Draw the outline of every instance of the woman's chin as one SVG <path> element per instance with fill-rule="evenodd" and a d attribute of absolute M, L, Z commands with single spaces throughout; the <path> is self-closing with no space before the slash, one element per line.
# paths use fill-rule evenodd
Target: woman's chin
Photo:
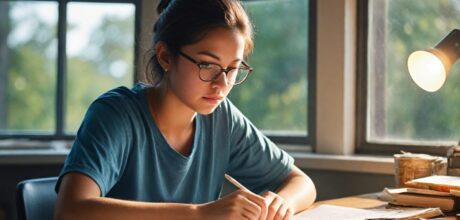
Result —
<path fill-rule="evenodd" d="M 198 108 L 196 112 L 202 115 L 205 115 L 212 114 L 219 105 L 217 104 L 218 105 L 208 106 L 202 106 L 199 110 Z"/>
<path fill-rule="evenodd" d="M 213 113 L 217 106 L 211 109 L 212 108 L 203 109 L 199 109 L 201 110 L 196 112 L 202 115 L 206 115 L 211 114 Z"/>

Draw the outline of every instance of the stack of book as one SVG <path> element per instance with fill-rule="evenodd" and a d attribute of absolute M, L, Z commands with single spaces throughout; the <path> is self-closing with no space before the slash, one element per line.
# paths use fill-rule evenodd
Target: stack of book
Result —
<path fill-rule="evenodd" d="M 460 177 L 454 176 L 437 176 L 435 175 L 412 180 L 405 183 L 406 188 L 395 188 L 393 189 L 385 188 L 380 199 L 387 201 L 391 204 L 395 205 L 433 208 L 437 207 L 444 211 L 450 212 L 453 211 L 460 211 Z"/>

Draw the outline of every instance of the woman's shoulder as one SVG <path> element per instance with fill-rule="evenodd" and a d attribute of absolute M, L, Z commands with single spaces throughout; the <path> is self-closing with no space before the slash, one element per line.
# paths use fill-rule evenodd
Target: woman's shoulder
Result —
<path fill-rule="evenodd" d="M 124 99 L 135 98 L 145 91 L 144 90 L 149 86 L 141 83 L 136 83 L 133 88 L 129 88 L 125 86 L 120 86 L 112 89 L 106 92 L 99 96 L 96 100 L 103 99 Z"/>
<path fill-rule="evenodd" d="M 120 86 L 112 89 L 104 93 L 95 99 L 94 102 L 99 103 L 106 103 L 110 104 L 114 103 L 118 105 L 121 107 L 123 107 L 119 105 L 126 104 L 132 104 L 132 102 L 139 102 L 144 94 L 144 91 L 147 87 L 147 85 L 138 83 L 133 88 L 129 88 L 125 86 Z"/>
<path fill-rule="evenodd" d="M 134 111 L 137 112 L 142 110 L 145 100 L 144 95 L 145 97 L 144 91 L 148 86 L 144 84 L 136 84 L 133 88 L 129 88 L 125 86 L 121 86 L 110 90 L 104 93 L 97 98 L 91 103 L 90 108 L 91 109 L 97 108 L 103 112 L 105 111 L 109 112 L 114 111 L 125 114 L 125 113 Z"/>
<path fill-rule="evenodd" d="M 118 134 L 135 129 L 142 129 L 147 122 L 146 117 L 145 104 L 140 96 L 143 90 L 142 85 L 136 85 L 132 88 L 128 88 L 124 86 L 121 86 L 108 91 L 101 95 L 91 103 L 86 112 L 83 122 L 85 124 L 85 128 L 90 129 L 99 129 L 103 127 L 106 129 L 111 129 L 111 132 Z"/>

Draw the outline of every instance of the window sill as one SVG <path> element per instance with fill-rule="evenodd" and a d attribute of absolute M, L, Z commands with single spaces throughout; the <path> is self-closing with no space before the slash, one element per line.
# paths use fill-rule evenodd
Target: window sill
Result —
<path fill-rule="evenodd" d="M 299 168 L 304 169 L 331 170 L 336 171 L 357 172 L 362 173 L 385 174 L 394 174 L 393 161 L 393 157 L 379 157 L 375 156 L 353 155 L 348 156 L 342 155 L 331 155 L 311 153 L 290 153 L 295 159 L 295 163 Z"/>
<path fill-rule="evenodd" d="M 16 164 L 21 165 L 54 164 L 63 164 L 67 155 L 70 151 L 67 149 L 60 149 L 50 148 L 48 149 L 13 149 L 3 150 L 5 149 L 0 150 L 0 165 L 7 165 Z"/>
<path fill-rule="evenodd" d="M 284 150 L 286 150 L 290 155 L 294 157 L 296 166 L 302 169 L 326 170 L 333 171 L 356 172 L 363 173 L 384 174 L 393 175 L 394 173 L 394 166 L 393 168 L 394 161 L 393 157 L 389 156 L 360 155 L 341 155 L 323 154 L 313 153 L 310 147 L 295 145 L 286 145 L 280 144 Z"/>

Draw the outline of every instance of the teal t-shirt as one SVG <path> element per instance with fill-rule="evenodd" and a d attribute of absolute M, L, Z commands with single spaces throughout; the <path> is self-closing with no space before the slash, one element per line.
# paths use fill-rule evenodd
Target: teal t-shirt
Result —
<path fill-rule="evenodd" d="M 136 201 L 194 203 L 203 203 L 218 200 L 224 181 L 224 175 L 226 172 L 254 192 L 260 193 L 266 190 L 274 191 L 283 182 L 290 172 L 294 159 L 279 148 L 265 136 L 227 99 L 220 104 L 211 115 L 196 115 L 194 140 L 191 153 L 187 158 L 169 146 L 150 114 L 145 91 L 148 87 L 144 84 L 138 84 L 132 89 L 121 87 L 112 90 L 99 97 L 91 104 L 79 129 L 75 141 L 62 169 L 56 189 L 58 191 L 61 178 L 68 172 L 80 172 L 92 178 L 99 186 L 102 196 Z"/>

